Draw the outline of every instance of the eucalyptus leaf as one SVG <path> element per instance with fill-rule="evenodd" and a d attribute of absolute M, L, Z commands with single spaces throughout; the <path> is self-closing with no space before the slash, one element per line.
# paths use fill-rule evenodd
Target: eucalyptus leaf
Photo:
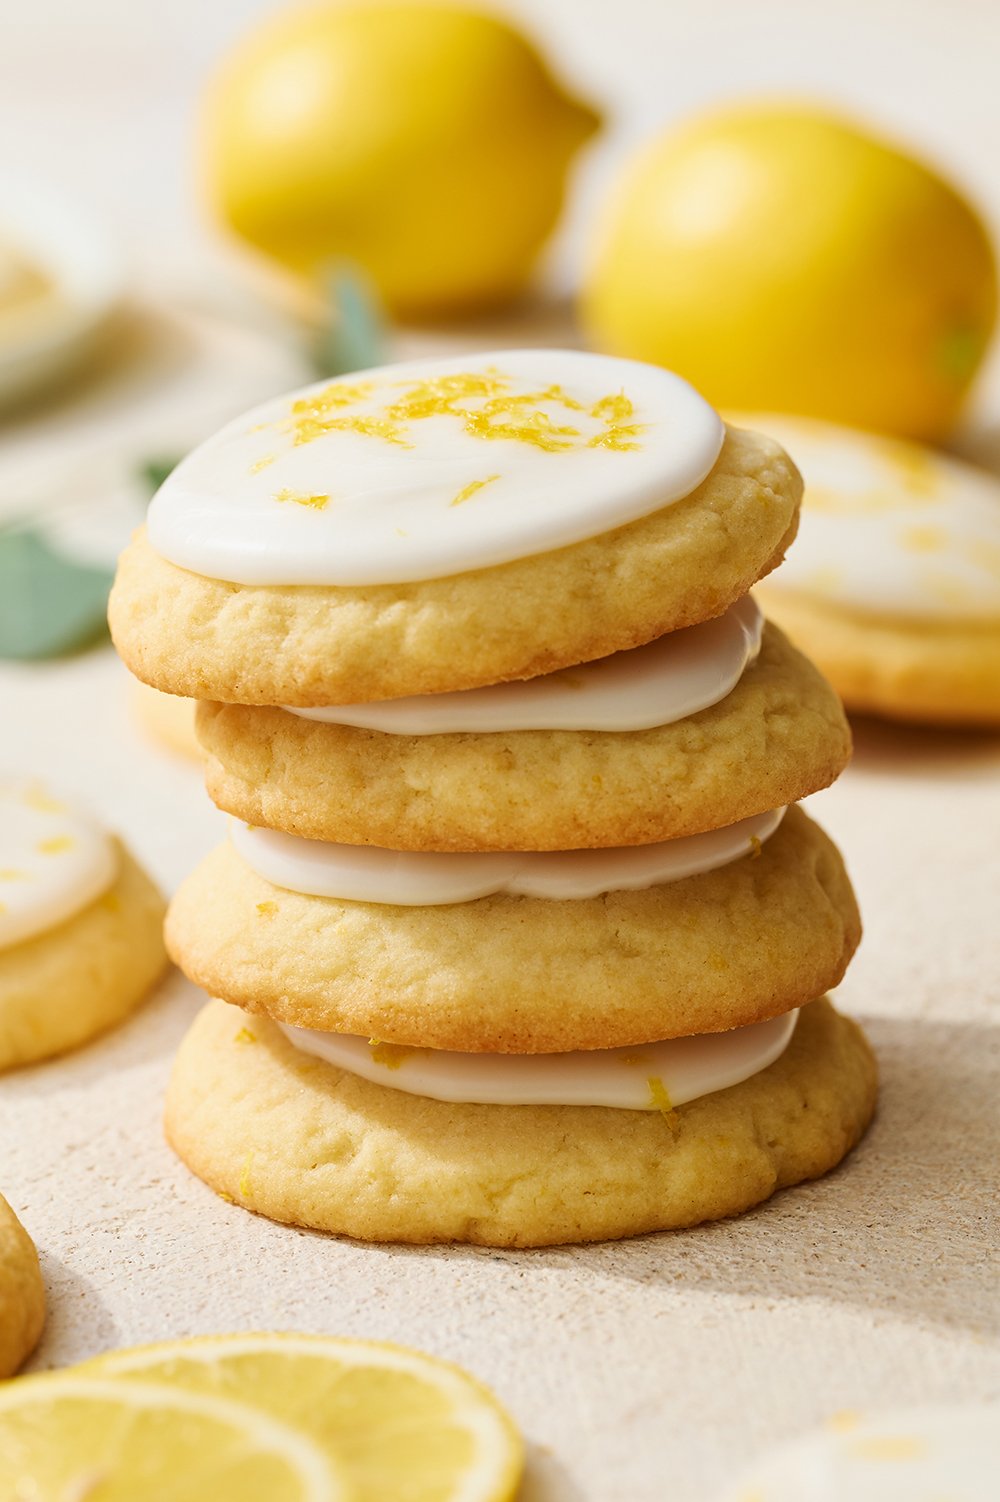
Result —
<path fill-rule="evenodd" d="M 329 319 L 314 345 L 313 362 L 317 377 L 336 377 L 383 363 L 386 352 L 385 324 L 374 290 L 360 269 L 340 263 L 329 273 Z"/>
<path fill-rule="evenodd" d="M 0 657 L 8 659 L 35 660 L 65 655 L 94 643 L 106 633 L 106 611 L 113 571 L 77 561 L 55 550 L 42 534 L 29 528 L 0 530 Z"/>

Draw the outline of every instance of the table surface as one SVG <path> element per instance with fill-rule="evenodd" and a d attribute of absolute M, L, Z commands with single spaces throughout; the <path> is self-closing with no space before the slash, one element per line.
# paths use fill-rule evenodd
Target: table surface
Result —
<path fill-rule="evenodd" d="M 161 1096 L 174 1050 L 202 998 L 175 974 L 129 1024 L 72 1056 L 0 1081 L 0 1185 L 38 1242 L 50 1297 L 50 1320 L 33 1368 L 56 1367 L 115 1346 L 185 1334 L 254 1328 L 307 1329 L 403 1341 L 458 1361 L 494 1386 L 530 1438 L 529 1502 L 706 1502 L 752 1455 L 841 1409 L 1000 1395 L 1000 1314 L 996 1204 L 1000 1022 L 1000 739 L 900 729 L 869 722 L 856 725 L 856 760 L 838 785 L 809 803 L 845 851 L 866 920 L 866 938 L 838 1000 L 866 1022 L 883 1070 L 879 1116 L 864 1143 L 841 1170 L 733 1222 L 626 1243 L 531 1252 L 367 1247 L 273 1225 L 220 1201 L 173 1158 L 160 1133 Z M 961 170 L 1000 221 L 1000 160 L 995 151 L 995 45 L 1000 9 L 982 4 L 848 0 L 816 22 L 816 8 L 774 0 L 750 12 L 720 0 L 686 11 L 628 0 L 610 10 L 591 0 L 550 0 L 540 22 L 563 41 L 568 65 L 623 112 L 619 140 L 732 87 L 800 83 L 856 102 L 921 139 Z M 204 290 L 202 251 L 182 184 L 179 142 L 199 70 L 262 3 L 177 4 L 160 10 L 104 0 L 82 9 L 63 0 L 40 0 L 6 30 L 0 125 L 17 130 L 24 163 L 82 186 L 132 238 L 146 286 Z M 60 664 L 0 666 L 0 743 L 5 767 L 29 769 L 86 798 L 121 832 L 169 892 L 223 831 L 194 767 L 145 740 L 131 721 L 128 678 L 108 648 Z M 64 412 L 9 432 L 21 471 L 104 445 L 121 413 L 112 403 L 74 428 Z M 996 459 L 997 363 L 967 450 Z M 173 436 L 189 421 L 169 400 L 152 423 L 117 422 L 118 440 L 146 444 L 159 423 Z M 240 339 L 215 341 L 213 355 L 238 383 L 256 379 Z M 558 340 L 561 324 L 530 318 L 481 341 Z M 649 46 L 625 45 L 646 26 Z M 925 108 L 933 68 L 935 111 Z"/>
<path fill-rule="evenodd" d="M 531 1440 L 531 1502 L 654 1502 L 668 1482 L 674 1502 L 700 1502 L 765 1445 L 841 1409 L 1000 1394 L 1000 1317 L 996 1196 L 1000 1030 L 996 894 L 1000 887 L 1000 743 L 987 737 L 904 730 L 859 723 L 855 762 L 838 784 L 809 803 L 846 852 L 867 922 L 866 939 L 838 999 L 867 1024 L 883 1070 L 880 1112 L 866 1140 L 841 1170 L 733 1222 L 618 1244 L 528 1252 L 368 1247 L 274 1225 L 220 1201 L 173 1158 L 160 1133 L 161 1098 L 173 1051 L 202 997 L 175 974 L 129 1024 L 72 1056 L 8 1076 L 0 1084 L 0 1184 L 36 1237 L 51 1298 L 50 1322 L 33 1367 L 58 1366 L 112 1347 L 176 1335 L 251 1328 L 309 1329 L 402 1341 L 459 1361 L 491 1384 L 509 1405 Z M 108 648 L 66 663 L 0 668 L 4 758 L 84 796 L 122 833 L 169 891 L 222 833 L 222 817 L 206 801 L 197 768 L 145 741 L 131 721 L 127 675 Z"/>

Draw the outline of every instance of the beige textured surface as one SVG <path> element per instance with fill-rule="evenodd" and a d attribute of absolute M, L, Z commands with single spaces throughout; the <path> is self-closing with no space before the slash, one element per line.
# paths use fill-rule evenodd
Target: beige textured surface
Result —
<path fill-rule="evenodd" d="M 119 874 L 110 889 L 64 923 L 12 947 L 0 950 L 0 1071 L 45 1059 L 79 1046 L 120 1021 L 139 1005 L 168 964 L 161 933 L 165 904 L 160 892 L 125 847 L 119 845 Z"/>
<path fill-rule="evenodd" d="M 36 1250 L 30 1237 L 5 1199 L 0 1194 L 0 1379 L 13 1374 L 35 1346 L 41 1333 L 45 1316 L 45 1293 Z"/>
<path fill-rule="evenodd" d="M 162 1098 L 172 1056 L 202 1000 L 176 975 L 135 1018 L 77 1054 L 0 1079 L 0 1186 L 39 1244 L 51 1314 L 34 1366 L 52 1366 L 135 1341 L 257 1327 L 309 1329 L 406 1341 L 462 1363 L 494 1386 L 526 1430 L 532 1449 L 524 1502 L 661 1502 L 667 1480 L 674 1502 L 704 1502 L 762 1449 L 842 1409 L 1000 1395 L 1000 1307 L 997 1300 L 996 1145 L 999 1136 L 1000 994 L 997 987 L 996 892 L 1000 877 L 1000 742 L 989 739 L 858 724 L 855 763 L 835 786 L 809 803 L 845 850 L 865 917 L 866 935 L 836 1004 L 863 1019 L 882 1071 L 878 1116 L 845 1166 L 732 1222 L 621 1244 L 530 1252 L 367 1247 L 291 1230 L 222 1203 L 178 1162 L 161 1137 Z M 169 891 L 221 837 L 221 819 L 204 798 L 197 770 L 142 741 L 131 725 L 126 677 L 109 653 L 35 671 L 0 666 L 7 720 L 7 760 L 90 796 Z M 73 727 L 73 760 L 66 760 L 66 727 Z"/>
<path fill-rule="evenodd" d="M 856 615 L 795 594 L 764 588 L 760 601 L 802 649 L 817 662 L 852 709 L 902 720 L 932 724 L 990 727 L 1000 725 L 1000 630 L 998 626 L 907 622 Z"/>
<path fill-rule="evenodd" d="M 743 1025 L 786 1012 L 837 984 L 858 941 L 860 920 L 843 863 L 833 843 L 800 809 L 792 809 L 760 851 L 721 868 L 645 890 L 612 892 L 567 903 L 500 893 L 471 902 L 428 907 L 392 907 L 308 896 L 274 887 L 245 864 L 227 841 L 185 880 L 171 905 L 167 926 L 169 951 L 187 975 L 211 994 L 301 1026 L 373 1036 L 388 1042 L 475 1052 L 538 1052 L 626 1046 Z"/>
<path fill-rule="evenodd" d="M 795 534 L 802 480 L 781 447 L 758 435 L 730 429 L 714 469 L 691 495 L 642 519 L 568 547 L 483 570 L 410 584 L 348 587 L 242 586 L 204 578 L 167 563 L 140 534 L 122 556 L 108 612 L 113 636 L 123 659 L 138 678 L 159 688 L 200 699 L 253 704 L 324 705 L 459 689 L 541 674 L 645 643 L 664 632 L 717 616 L 781 561 Z"/>
<path fill-rule="evenodd" d="M 216 1190 L 245 1208 L 281 1221 L 378 1241 L 533 1246 L 594 1241 L 698 1224 L 744 1211 L 781 1189 L 829 1171 L 857 1141 L 871 1118 L 876 1090 L 876 1064 L 859 1028 L 822 998 L 803 1010 L 790 1045 L 773 1065 L 740 1084 L 662 1113 L 578 1107 L 457 1105 L 425 1099 L 363 1080 L 294 1048 L 275 1025 L 216 1000 L 202 1010 L 180 1050 L 167 1092 L 167 1137 L 189 1166 Z"/>
<path fill-rule="evenodd" d="M 1000 1328 L 996 1292 L 1000 1233 L 995 1220 L 1000 1004 L 995 932 L 1000 863 L 1000 742 L 861 725 L 854 767 L 814 805 L 849 858 L 865 917 L 867 935 L 837 1002 L 867 1019 L 883 1072 L 879 1116 L 848 1165 L 821 1182 L 791 1190 L 742 1219 L 667 1238 L 536 1253 L 364 1248 L 282 1228 L 219 1202 L 176 1161 L 157 1133 L 168 1062 L 198 1003 L 178 979 L 131 1023 L 73 1057 L 0 1081 L 0 1183 L 39 1239 L 53 1306 L 37 1365 L 56 1364 L 134 1340 L 269 1324 L 410 1341 L 463 1363 L 497 1388 L 526 1429 L 532 1448 L 524 1502 L 710 1502 L 761 1451 L 842 1409 L 1000 1396 Z M 568 72 L 609 106 L 610 131 L 586 169 L 613 170 L 627 145 L 690 109 L 754 87 L 811 90 L 848 102 L 960 174 L 998 223 L 1000 164 L 993 131 L 1000 8 L 962 0 L 947 8 L 905 0 L 846 0 L 821 12 L 796 0 L 773 0 L 766 14 L 729 0 L 678 10 L 651 0 L 510 0 L 513 8 L 558 47 Z M 156 11 L 111 0 L 40 0 L 5 29 L 0 117 L 24 165 L 90 194 L 163 281 L 190 277 L 196 211 L 185 139 L 197 82 L 250 17 L 273 11 L 274 0 L 179 1 Z M 167 884 L 174 884 L 221 835 L 196 774 L 131 733 L 113 663 L 80 662 L 37 677 L 1 668 L 8 759 L 66 779 L 69 763 Z M 520 322 L 478 340 L 564 340 L 562 323 L 537 331 Z M 1000 462 L 1000 426 L 980 431 L 969 454 Z M 934 73 L 936 107 L 928 110 L 928 59 L 949 57 Z M 18 716 L 26 704 L 39 716 L 31 729 Z M 426 335 L 403 352 L 427 353 Z"/>
<path fill-rule="evenodd" d="M 554 849 L 647 843 L 712 829 L 788 803 L 826 786 L 842 771 L 850 752 L 849 732 L 839 701 L 822 678 L 774 627 L 767 627 L 758 660 L 723 701 L 678 723 L 629 734 L 548 731 L 408 737 L 315 722 L 272 708 L 207 704 L 198 708 L 198 734 L 206 750 L 206 784 L 217 805 L 243 819 L 316 839 L 408 849 L 471 850 Z"/>

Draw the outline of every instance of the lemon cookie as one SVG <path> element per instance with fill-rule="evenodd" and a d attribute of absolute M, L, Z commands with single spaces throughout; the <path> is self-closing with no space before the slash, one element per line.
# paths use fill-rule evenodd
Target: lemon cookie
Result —
<path fill-rule="evenodd" d="M 768 610 L 830 678 L 850 709 L 911 721 L 976 725 L 1000 725 L 1000 483 L 992 476 L 929 449 L 815 421 L 767 416 L 759 420 L 792 445 L 807 485 L 800 536 L 785 568 L 761 591 Z"/>
<path fill-rule="evenodd" d="M 234 828 L 246 859 L 230 844 L 215 850 L 184 883 L 171 904 L 167 925 L 168 947 L 186 975 L 213 995 L 297 1025 L 446 1049 L 527 1053 L 635 1044 L 689 1033 L 722 1030 L 785 1012 L 838 983 L 861 935 L 851 886 L 835 846 L 799 809 L 791 809 L 776 827 L 773 817 L 751 822 L 752 827 L 622 851 L 530 856 L 394 856 L 392 852 L 326 846 L 288 836 Z M 291 884 L 354 896 L 308 895 Z"/>
<path fill-rule="evenodd" d="M 857 1502 L 995 1502 L 1000 1465 L 1000 1402 L 985 1403 L 930 1403 L 866 1414 L 850 1411 L 835 1414 L 823 1427 L 790 1440 L 761 1458 L 719 1502 L 829 1502 L 831 1495 Z"/>
<path fill-rule="evenodd" d="M 133 703 L 136 717 L 143 729 L 160 744 L 181 755 L 197 760 L 201 760 L 201 749 L 195 730 L 196 704 L 190 699 L 163 693 L 139 681 L 133 684 Z"/>
<path fill-rule="evenodd" d="M 136 676 L 163 690 L 223 702 L 311 707 L 457 690 L 534 676 L 633 647 L 720 614 L 780 561 L 795 531 L 802 482 L 783 450 L 769 440 L 725 429 L 715 413 L 680 379 L 655 367 L 563 350 L 507 352 L 386 367 L 272 402 L 227 427 L 178 466 L 152 501 L 147 529 L 122 556 L 109 610 L 115 645 Z"/>
<path fill-rule="evenodd" d="M 671 1109 L 621 1109 L 600 1106 L 459 1104 L 435 1100 L 361 1078 L 297 1048 L 274 1023 L 214 1001 L 205 1008 L 180 1049 L 168 1091 L 166 1121 L 169 1140 L 190 1168 L 220 1194 L 273 1219 L 376 1241 L 465 1242 L 505 1247 L 599 1240 L 689 1226 L 745 1211 L 779 1189 L 826 1173 L 858 1142 L 875 1108 L 875 1062 L 860 1030 L 821 999 L 804 1009 L 785 1049 L 775 1061 L 742 1082 Z"/>
<path fill-rule="evenodd" d="M 725 617 L 669 635 L 644 648 L 529 683 L 328 711 L 368 721 L 356 724 L 321 721 L 280 709 L 203 703 L 197 716 L 209 794 L 219 806 L 241 819 L 316 839 L 418 850 L 457 851 L 542 850 L 645 843 L 698 833 L 804 797 L 833 781 L 849 760 L 850 735 L 839 700 L 823 678 L 774 626 L 766 626 L 757 660 L 742 663 L 732 687 L 715 656 L 702 664 L 701 692 L 722 697 L 689 713 L 692 672 L 683 672 L 681 639 L 724 627 Z M 537 728 L 546 715 L 582 718 L 587 728 Z M 477 720 L 513 726 L 534 714 L 535 728 L 472 729 Z M 587 678 L 598 680 L 593 704 L 587 704 Z M 463 728 L 433 732 L 436 723 L 455 724 Z M 632 666 L 631 658 L 646 658 L 651 667 Z"/>
<path fill-rule="evenodd" d="M 18 1369 L 37 1344 L 43 1327 L 45 1315 L 45 1291 L 34 1244 L 6 1200 L 0 1195 L 0 1378 L 9 1377 Z"/>
<path fill-rule="evenodd" d="M 122 1019 L 137 1005 L 166 966 L 166 957 L 161 933 L 164 904 L 159 892 L 124 847 L 88 816 L 32 781 L 4 780 L 0 790 L 0 1070 L 30 1063 L 72 1049 Z"/>

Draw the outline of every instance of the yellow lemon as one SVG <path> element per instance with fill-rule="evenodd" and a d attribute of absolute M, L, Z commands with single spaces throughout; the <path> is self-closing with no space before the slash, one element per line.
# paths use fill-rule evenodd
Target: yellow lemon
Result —
<path fill-rule="evenodd" d="M 249 36 L 224 65 L 209 93 L 203 139 L 208 193 L 227 225 L 252 246 L 294 271 L 316 276 L 335 259 L 364 268 L 391 310 L 408 316 L 460 311 L 497 302 L 519 291 L 560 212 L 569 159 L 598 123 L 594 113 L 565 94 L 529 41 L 512 27 L 477 11 L 426 4 L 330 4 L 280 14 Z"/>
<path fill-rule="evenodd" d="M 305 1435 L 251 1406 L 210 1395 L 139 1381 L 101 1380 L 79 1369 L 5 1382 L 0 1390 L 0 1496 L 13 1502 L 186 1502 L 210 1498 L 258 1502 L 353 1502 L 354 1494 L 338 1473 L 332 1454 Z"/>
<path fill-rule="evenodd" d="M 190 1339 L 111 1353 L 78 1369 L 83 1373 L 160 1384 L 218 1401 L 255 1405 L 272 1420 L 288 1426 L 338 1459 L 354 1502 L 378 1502 L 405 1497 L 408 1502 L 509 1502 L 517 1489 L 523 1466 L 522 1443 L 508 1415 L 486 1389 L 459 1368 L 409 1349 L 377 1342 L 329 1337 L 262 1333 Z"/>
<path fill-rule="evenodd" d="M 585 289 L 583 315 L 595 342 L 613 351 L 667 365 L 686 376 L 717 406 L 794 411 L 904 436 L 935 438 L 949 430 L 987 345 L 996 318 L 996 265 L 987 233 L 972 208 L 952 187 L 918 161 L 837 117 L 808 107 L 758 104 L 708 115 L 662 137 L 641 157 L 613 207 Z"/>

